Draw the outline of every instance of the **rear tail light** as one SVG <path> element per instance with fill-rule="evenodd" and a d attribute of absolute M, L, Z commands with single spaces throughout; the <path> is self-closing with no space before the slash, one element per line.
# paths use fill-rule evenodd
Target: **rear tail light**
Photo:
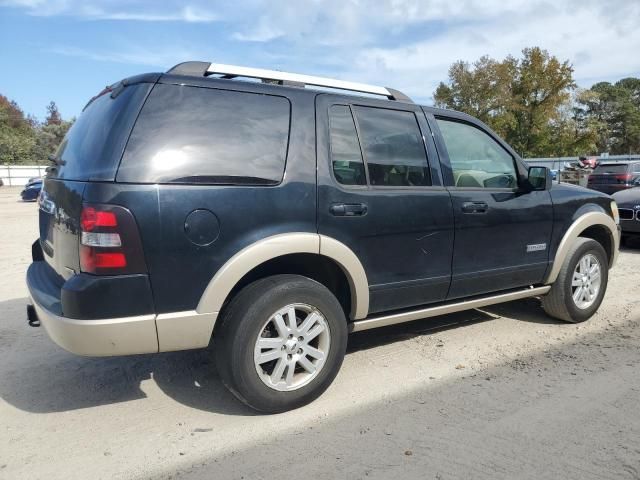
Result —
<path fill-rule="evenodd" d="M 80 221 L 81 234 L 80 241 L 80 267 L 83 272 L 101 275 L 109 275 L 129 273 L 143 273 L 147 270 L 143 255 L 140 237 L 135 219 L 129 210 L 120 206 L 109 205 L 85 204 L 81 212 Z"/>
<path fill-rule="evenodd" d="M 616 175 L 615 177 L 619 184 L 620 183 L 629 183 L 632 179 L 632 174 L 618 174 L 620 175 Z"/>

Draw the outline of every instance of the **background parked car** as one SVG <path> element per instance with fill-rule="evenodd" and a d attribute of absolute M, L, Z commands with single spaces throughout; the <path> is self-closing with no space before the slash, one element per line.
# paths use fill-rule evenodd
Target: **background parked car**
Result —
<path fill-rule="evenodd" d="M 603 163 L 597 166 L 588 179 L 588 188 L 600 191 L 611 195 L 622 190 L 633 188 L 635 179 L 640 177 L 640 162 L 629 162 L 627 163 Z"/>
<path fill-rule="evenodd" d="M 620 218 L 620 223 L 623 236 L 621 241 L 626 242 L 630 237 L 640 238 L 640 177 L 634 181 L 634 187 L 615 193 L 613 197 L 618 205 Z"/>
<path fill-rule="evenodd" d="M 38 178 L 34 181 L 26 184 L 24 189 L 22 190 L 20 194 L 23 201 L 35 201 L 38 197 L 42 188 L 43 180 Z"/>

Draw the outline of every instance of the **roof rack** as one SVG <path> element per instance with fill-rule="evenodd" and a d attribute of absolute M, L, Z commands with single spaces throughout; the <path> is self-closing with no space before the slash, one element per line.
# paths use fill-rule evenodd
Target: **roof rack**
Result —
<path fill-rule="evenodd" d="M 200 62 L 185 62 L 172 67 L 167 73 L 196 76 L 221 75 L 221 78 L 229 79 L 240 77 L 261 79 L 266 82 L 273 81 L 283 85 L 299 86 L 303 87 L 307 85 L 337 89 L 383 96 L 391 100 L 401 101 L 413 103 L 409 97 L 401 92 L 392 88 L 376 86 L 360 83 L 343 81 L 335 79 L 270 70 L 214 63 Z"/>

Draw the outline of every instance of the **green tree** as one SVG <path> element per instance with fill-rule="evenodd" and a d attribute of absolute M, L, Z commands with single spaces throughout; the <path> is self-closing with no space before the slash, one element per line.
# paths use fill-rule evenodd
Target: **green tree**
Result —
<path fill-rule="evenodd" d="M 515 118 L 508 108 L 508 102 L 513 74 L 513 64 L 506 62 L 499 62 L 487 56 L 484 56 L 472 64 L 460 61 L 454 63 L 449 70 L 449 85 L 441 82 L 434 93 L 434 98 L 436 106 L 465 112 L 489 124 L 501 135 L 506 135 L 507 131 L 513 126 Z"/>
<path fill-rule="evenodd" d="M 573 69 L 568 61 L 561 61 L 544 50 L 537 47 L 522 50 L 522 58 L 508 57 L 500 62 L 485 56 L 470 65 L 464 62 L 456 62 L 450 67 L 448 83 L 440 83 L 434 94 L 435 106 L 455 109 L 471 114 L 488 124 L 524 156 L 566 155 L 567 151 L 592 145 L 593 131 L 583 131 L 592 127 L 591 123 L 583 121 L 572 108 L 572 93 L 576 87 L 573 77 Z M 580 132 L 582 141 L 578 142 L 569 142 L 570 132 Z M 557 134 L 561 134 L 568 140 L 564 144 L 557 141 Z"/>
<path fill-rule="evenodd" d="M 16 103 L 0 95 L 0 164 L 45 164 L 50 154 L 54 153 L 74 121 L 67 121 L 63 120 L 54 101 L 47 106 L 48 114 L 44 123 L 40 124 L 34 117 L 26 116 Z"/>
<path fill-rule="evenodd" d="M 592 117 L 598 119 L 602 126 L 598 139 L 597 147 L 600 152 L 608 152 L 612 154 L 627 154 L 640 152 L 640 78 L 625 78 L 613 84 L 606 82 L 601 82 L 593 85 L 590 90 L 591 96 L 582 103 L 584 107 Z"/>
<path fill-rule="evenodd" d="M 30 163 L 35 143 L 35 138 L 34 125 L 32 119 L 25 117 L 23 112 L 16 103 L 7 99 L 8 98 L 0 94 L 0 163 L 5 164 L 25 164 Z"/>
<path fill-rule="evenodd" d="M 549 154 L 554 122 L 558 123 L 561 119 L 561 108 L 566 107 L 570 100 L 572 90 L 577 87 L 573 79 L 573 69 L 568 61 L 561 62 L 555 56 L 551 56 L 546 50 L 535 47 L 522 50 L 523 56 L 522 60 L 506 59 L 514 64 L 510 104 L 509 108 L 513 113 L 516 119 L 514 127 L 507 133 L 507 138 L 511 145 L 525 156 L 545 156 Z"/>
<path fill-rule="evenodd" d="M 63 121 L 56 104 L 54 101 L 51 101 L 47 107 L 47 112 L 48 112 L 47 116 L 45 120 L 45 125 L 60 125 Z"/>

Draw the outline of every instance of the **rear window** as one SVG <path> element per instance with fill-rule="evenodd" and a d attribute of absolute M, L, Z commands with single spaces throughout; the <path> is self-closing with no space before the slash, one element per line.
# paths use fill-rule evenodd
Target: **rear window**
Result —
<path fill-rule="evenodd" d="M 126 87 L 114 98 L 108 93 L 99 97 L 89 104 L 76 121 L 63 140 L 56 153 L 56 157 L 61 160 L 61 165 L 49 175 L 62 179 L 83 181 L 92 180 L 113 180 L 129 134 L 141 105 L 152 84 L 142 83 Z"/>
<path fill-rule="evenodd" d="M 141 183 L 184 183 L 274 185 L 279 183 L 283 177 L 288 144 L 290 117 L 290 103 L 285 97 L 194 87 L 159 84 L 153 89 L 136 123 L 116 177 L 118 181 Z"/>
<path fill-rule="evenodd" d="M 613 174 L 623 174 L 627 173 L 628 168 L 628 164 L 601 164 L 596 167 L 594 171 L 595 174 L 604 174 L 608 173 Z"/>

